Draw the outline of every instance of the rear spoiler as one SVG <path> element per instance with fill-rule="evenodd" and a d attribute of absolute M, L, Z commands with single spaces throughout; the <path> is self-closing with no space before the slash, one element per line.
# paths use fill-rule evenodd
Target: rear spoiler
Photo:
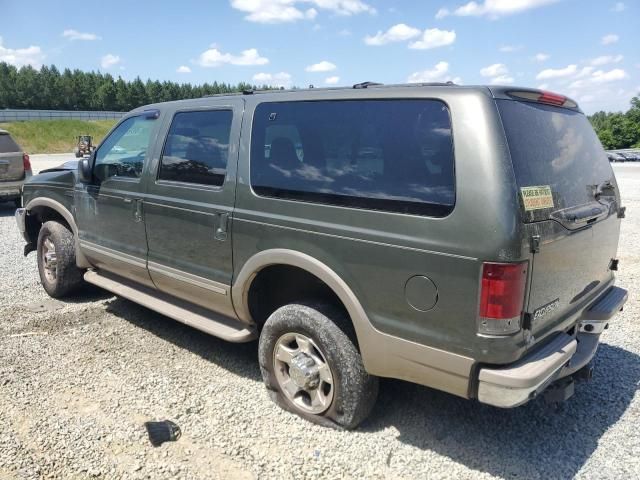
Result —
<path fill-rule="evenodd" d="M 515 100 L 538 103 L 548 105 L 565 108 L 582 113 L 576 101 L 570 98 L 560 94 L 552 92 L 536 89 L 516 87 L 499 86 L 501 87 L 488 87 L 495 99 L 504 99 Z"/>

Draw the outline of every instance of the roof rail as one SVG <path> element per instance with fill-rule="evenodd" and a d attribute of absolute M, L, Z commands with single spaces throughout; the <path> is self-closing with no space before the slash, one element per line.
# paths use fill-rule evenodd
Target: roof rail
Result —
<path fill-rule="evenodd" d="M 359 83 L 353 85 L 352 89 L 365 89 L 371 86 L 379 86 L 383 85 L 382 83 L 367 81 Z"/>

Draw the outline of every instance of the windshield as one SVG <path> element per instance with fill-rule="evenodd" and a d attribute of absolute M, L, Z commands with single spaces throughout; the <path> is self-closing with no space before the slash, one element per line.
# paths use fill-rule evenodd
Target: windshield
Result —
<path fill-rule="evenodd" d="M 606 181 L 615 182 L 610 164 L 599 140 L 585 115 L 568 109 L 527 102 L 507 100 L 497 100 L 510 151 L 514 171 L 527 221 L 545 220 L 554 211 L 594 202 L 595 185 L 601 186 Z"/>

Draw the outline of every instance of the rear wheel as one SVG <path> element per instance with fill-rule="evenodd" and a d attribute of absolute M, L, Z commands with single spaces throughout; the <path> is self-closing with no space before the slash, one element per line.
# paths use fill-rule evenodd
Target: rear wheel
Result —
<path fill-rule="evenodd" d="M 272 399 L 280 406 L 317 424 L 348 429 L 354 428 L 368 416 L 376 401 L 378 390 L 378 379 L 366 373 L 360 354 L 347 334 L 351 327 L 344 314 L 330 307 L 315 305 L 291 304 L 277 309 L 264 324 L 259 343 L 259 357 L 263 379 Z"/>
<path fill-rule="evenodd" d="M 37 246 L 38 260 L 38 266 L 41 282 L 45 290 L 51 297 L 60 298 L 70 294 L 79 288 L 82 283 L 82 271 L 76 265 L 74 238 L 72 233 L 66 226 L 54 221 L 48 221 L 43 224 L 39 233 Z"/>

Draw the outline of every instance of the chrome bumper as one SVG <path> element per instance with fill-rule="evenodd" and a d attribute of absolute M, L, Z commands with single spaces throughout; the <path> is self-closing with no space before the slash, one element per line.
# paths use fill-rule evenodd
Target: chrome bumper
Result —
<path fill-rule="evenodd" d="M 479 373 L 478 398 L 480 402 L 503 408 L 509 408 L 521 405 L 533 398 L 555 380 L 572 375 L 590 362 L 596 352 L 600 335 L 614 315 L 621 310 L 628 297 L 627 291 L 618 287 L 612 287 L 592 304 L 584 313 L 579 322 L 578 332 L 575 338 L 565 333 L 559 334 L 541 348 L 510 365 L 496 368 L 482 368 Z"/>

